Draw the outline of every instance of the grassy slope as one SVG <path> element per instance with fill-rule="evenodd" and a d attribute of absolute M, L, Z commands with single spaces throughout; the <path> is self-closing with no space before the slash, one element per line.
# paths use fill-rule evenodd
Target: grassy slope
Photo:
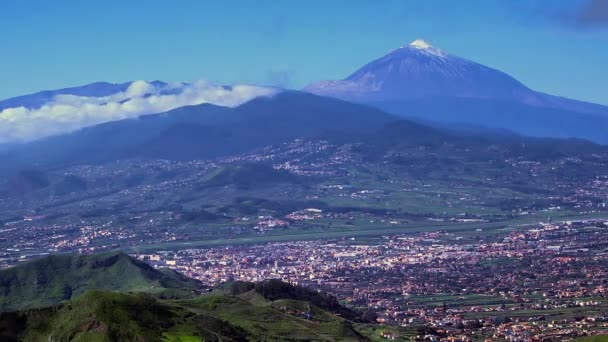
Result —
<path fill-rule="evenodd" d="M 84 256 L 61 255 L 47 257 L 0 272 L 0 288 L 2 292 L 0 314 L 0 341 L 168 341 L 173 342 L 194 341 L 295 340 L 318 341 L 349 340 L 368 340 L 356 330 L 351 320 L 360 320 L 359 314 L 340 305 L 334 297 L 315 291 L 272 280 L 259 283 L 234 282 L 204 295 L 194 296 L 193 290 L 200 284 L 177 274 L 161 272 L 122 253 L 115 252 Z"/>
<path fill-rule="evenodd" d="M 93 255 L 57 255 L 44 258 L 6 270 L 0 272 L 0 310 L 12 310 L 48 306 L 77 296 L 91 289 L 99 289 L 125 292 L 129 291 L 154 293 L 165 296 L 186 295 L 199 287 L 197 282 L 173 272 L 159 272 L 143 262 L 139 262 L 122 253 L 111 252 Z"/>
<path fill-rule="evenodd" d="M 351 322 L 303 301 L 283 299 L 275 301 L 265 300 L 252 294 L 233 296 L 220 291 L 191 300 L 167 301 L 144 294 L 128 294 L 100 291 L 90 291 L 74 300 L 54 308 L 36 309 L 18 313 L 0 313 L 0 337 L 4 341 L 18 340 L 31 341 L 55 340 L 62 341 L 172 341 L 237 341 L 252 340 L 256 341 L 271 340 L 332 341 L 338 340 L 363 341 L 368 339 L 356 331 Z M 302 315 L 303 311 L 312 313 L 308 318 Z"/>
<path fill-rule="evenodd" d="M 193 311 L 202 314 L 206 314 L 228 322 L 247 331 L 250 336 L 263 337 L 269 340 L 316 340 L 320 341 L 343 340 L 366 340 L 366 338 L 358 333 L 350 322 L 334 314 L 319 308 L 307 302 L 287 299 L 282 299 L 274 301 L 265 301 L 258 296 L 248 293 L 237 296 L 232 296 L 220 293 L 216 293 L 201 297 L 194 301 L 180 303 Z M 304 312 L 311 312 L 311 317 L 305 317 Z"/>
<path fill-rule="evenodd" d="M 600 335 L 596 336 L 593 336 L 576 339 L 575 342 L 608 342 L 608 335 Z"/>

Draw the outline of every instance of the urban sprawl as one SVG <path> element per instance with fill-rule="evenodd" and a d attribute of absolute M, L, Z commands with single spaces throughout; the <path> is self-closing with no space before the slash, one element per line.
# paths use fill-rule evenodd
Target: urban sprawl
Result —
<path fill-rule="evenodd" d="M 559 340 L 608 331 L 608 256 L 606 238 L 608 222 L 603 220 L 546 223 L 484 234 L 482 229 L 462 233 L 434 232 L 373 238 L 345 238 L 328 241 L 306 241 L 159 252 L 135 255 L 156 267 L 167 267 L 178 270 L 211 286 L 232 280 L 255 281 L 274 278 L 330 292 L 346 303 L 359 308 L 373 309 L 377 314 L 377 321 L 388 326 L 428 326 L 433 333 L 422 337 L 431 340 L 449 339 L 466 341 L 503 339 L 513 341 Z M 386 337 L 390 339 L 399 337 L 387 332 Z"/>

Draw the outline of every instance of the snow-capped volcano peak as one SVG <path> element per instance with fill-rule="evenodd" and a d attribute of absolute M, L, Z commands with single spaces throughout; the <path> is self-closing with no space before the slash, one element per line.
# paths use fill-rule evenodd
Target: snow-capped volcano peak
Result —
<path fill-rule="evenodd" d="M 582 108 L 589 113 L 606 113 L 606 109 L 573 102 L 565 102 L 559 99 L 535 92 L 514 78 L 500 71 L 448 53 L 421 39 L 416 39 L 408 45 L 395 49 L 363 66 L 342 80 L 317 82 L 306 87 L 306 91 L 320 95 L 336 97 L 344 100 L 371 104 L 388 103 L 434 98 L 480 99 L 531 105 L 539 107 L 558 108 L 578 111 Z"/>
<path fill-rule="evenodd" d="M 393 113 L 452 123 L 456 122 L 491 127 L 501 127 L 527 134 L 555 134 L 571 137 L 582 137 L 608 143 L 604 135 L 595 130 L 596 125 L 582 126 L 577 118 L 583 114 L 608 115 L 608 107 L 553 96 L 532 90 L 514 78 L 503 72 L 446 52 L 421 39 L 417 39 L 407 45 L 403 45 L 364 65 L 343 79 L 322 81 L 308 85 L 304 90 L 312 93 L 375 106 Z M 563 124 L 559 118 L 564 118 L 573 124 Z"/>
<path fill-rule="evenodd" d="M 432 48 L 432 46 L 422 39 L 417 39 L 415 40 L 409 44 L 409 46 L 418 49 L 425 49 Z"/>
<path fill-rule="evenodd" d="M 412 50 L 419 52 L 429 54 L 438 57 L 447 57 L 448 53 L 438 48 L 434 47 L 424 40 L 422 39 L 417 39 L 412 42 L 406 46 L 402 46 L 401 49 Z"/>
<path fill-rule="evenodd" d="M 447 97 L 511 99 L 525 96 L 530 90 L 513 78 L 499 71 L 450 54 L 432 45 L 421 39 L 417 39 L 407 45 L 400 47 L 377 59 L 366 64 L 344 79 L 337 81 L 324 81 L 308 86 L 304 90 L 321 95 L 327 95 L 357 102 L 364 102 L 401 101 L 405 99 L 413 99 L 436 96 Z"/>

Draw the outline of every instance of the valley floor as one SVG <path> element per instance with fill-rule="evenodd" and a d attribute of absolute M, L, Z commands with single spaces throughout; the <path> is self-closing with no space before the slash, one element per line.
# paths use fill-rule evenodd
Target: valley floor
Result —
<path fill-rule="evenodd" d="M 439 331 L 438 335 L 480 340 L 487 338 L 524 339 L 533 337 L 560 340 L 593 333 L 608 333 L 608 227 L 606 218 L 548 221 L 543 224 L 524 223 L 464 230 L 441 229 L 409 234 L 387 233 L 382 236 L 362 236 L 352 235 L 326 240 L 275 242 L 242 246 L 196 248 L 134 252 L 136 257 L 160 268 L 170 267 L 213 286 L 231 280 L 257 281 L 274 278 L 331 292 L 348 305 L 378 312 L 378 322 L 394 328 L 396 337 L 400 328 L 425 327 Z"/>

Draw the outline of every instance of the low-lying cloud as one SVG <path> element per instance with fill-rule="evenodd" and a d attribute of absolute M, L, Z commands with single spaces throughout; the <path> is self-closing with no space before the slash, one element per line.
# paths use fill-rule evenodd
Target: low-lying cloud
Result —
<path fill-rule="evenodd" d="M 147 114 L 160 113 L 184 106 L 208 103 L 224 106 L 233 107 L 260 96 L 270 96 L 278 92 L 273 88 L 248 85 L 237 85 L 229 87 L 217 86 L 204 81 L 199 81 L 192 83 L 172 83 L 161 85 L 157 85 L 142 81 L 134 81 L 125 91 L 102 97 L 90 97 L 70 95 L 57 95 L 49 102 L 38 108 L 30 109 L 25 106 L 5 109 L 0 112 L 0 143 L 26 142 L 50 136 L 71 132 L 86 127 L 106 122 L 138 117 Z"/>

